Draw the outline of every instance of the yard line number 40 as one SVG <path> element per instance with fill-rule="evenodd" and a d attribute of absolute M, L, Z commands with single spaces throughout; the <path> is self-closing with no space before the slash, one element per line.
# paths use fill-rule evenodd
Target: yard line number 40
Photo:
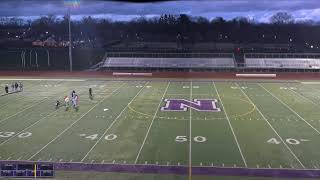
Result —
<path fill-rule="evenodd" d="M 85 137 L 83 138 L 94 140 L 98 138 L 100 136 L 97 134 L 88 135 L 84 134 L 80 134 L 79 136 L 81 137 Z M 109 134 L 105 136 L 104 139 L 110 141 L 115 140 L 117 137 L 117 135 L 113 134 Z"/>
<path fill-rule="evenodd" d="M 300 142 L 306 142 L 310 140 L 305 139 L 298 139 L 300 140 L 292 138 L 288 138 L 284 140 L 286 141 L 285 142 L 292 145 L 298 145 L 302 143 Z M 278 145 L 279 144 L 282 142 L 280 141 L 275 138 L 272 138 L 268 140 L 267 143 L 274 144 Z"/>

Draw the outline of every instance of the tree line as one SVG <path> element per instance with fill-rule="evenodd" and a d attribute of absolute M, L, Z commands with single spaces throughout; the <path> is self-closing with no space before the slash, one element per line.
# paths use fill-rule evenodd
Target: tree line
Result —
<path fill-rule="evenodd" d="M 203 17 L 197 17 L 184 14 L 177 15 L 167 14 L 152 18 L 141 17 L 128 21 L 114 21 L 110 19 L 97 19 L 90 16 L 83 17 L 80 21 L 72 21 L 72 32 L 75 40 L 96 41 L 105 41 L 105 42 L 118 40 L 130 42 L 131 41 L 172 41 L 196 43 L 199 42 L 221 42 L 244 43 L 296 43 L 300 44 L 304 43 L 313 44 L 320 46 L 320 24 L 312 21 L 295 21 L 291 14 L 284 12 L 279 12 L 270 17 L 270 23 L 259 23 L 244 17 L 238 17 L 231 20 L 226 20 L 221 17 L 217 17 L 211 20 Z M 68 40 L 68 17 L 59 18 L 53 15 L 49 15 L 26 21 L 18 18 L 0 18 L 0 38 L 4 38 L 37 39 L 51 36 L 58 40 Z"/>

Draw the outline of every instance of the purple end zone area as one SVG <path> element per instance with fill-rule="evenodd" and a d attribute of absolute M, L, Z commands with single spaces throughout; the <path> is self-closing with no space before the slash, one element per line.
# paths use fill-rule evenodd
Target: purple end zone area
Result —
<path fill-rule="evenodd" d="M 188 175 L 190 169 L 186 166 L 177 166 L 169 165 L 171 166 L 159 165 L 148 165 L 126 164 L 95 164 L 81 163 L 47 162 L 21 161 L 0 161 L 0 165 L 3 164 L 14 164 L 19 163 L 28 164 L 32 163 L 45 164 L 53 164 L 56 171 L 83 171 L 106 172 L 138 173 L 161 174 L 167 174 Z M 241 176 L 264 177 L 293 178 L 320 178 L 320 170 L 312 169 L 287 169 L 259 168 L 261 169 L 253 168 L 239 168 L 217 167 L 192 167 L 192 175 L 222 176 Z"/>

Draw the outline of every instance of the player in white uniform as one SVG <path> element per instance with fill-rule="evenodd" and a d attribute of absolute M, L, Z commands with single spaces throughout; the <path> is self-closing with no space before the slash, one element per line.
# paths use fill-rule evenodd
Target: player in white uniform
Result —
<path fill-rule="evenodd" d="M 69 109 L 70 101 L 69 97 L 67 96 L 64 97 L 65 105 L 66 109 L 65 110 L 67 111 Z"/>

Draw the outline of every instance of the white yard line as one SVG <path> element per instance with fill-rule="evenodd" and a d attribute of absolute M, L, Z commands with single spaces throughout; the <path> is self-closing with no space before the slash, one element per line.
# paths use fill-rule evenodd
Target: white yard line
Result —
<path fill-rule="evenodd" d="M 20 97 L 16 99 L 13 100 L 15 101 L 11 101 L 11 100 L 4 104 L 0 106 L 0 109 L 4 107 L 13 102 L 15 103 L 15 102 L 20 100 L 26 98 L 26 96 L 21 96 L 23 97 Z"/>
<path fill-rule="evenodd" d="M 301 94 L 289 88 L 289 90 L 293 92 L 301 97 L 306 100 L 312 103 L 313 105 L 318 106 L 318 104 L 317 104 L 308 98 Z"/>
<path fill-rule="evenodd" d="M 213 85 L 218 96 L 220 102 L 223 109 L 223 111 L 225 115 L 228 122 L 230 128 L 234 137 L 236 143 L 241 156 L 244 164 L 246 166 L 244 167 L 248 167 L 244 156 L 242 152 L 241 148 L 238 142 L 236 135 L 234 131 L 231 123 L 225 108 L 221 99 L 218 91 L 214 82 L 212 82 Z"/>
<path fill-rule="evenodd" d="M 108 127 L 102 135 L 91 148 L 81 160 L 81 162 L 83 162 L 91 152 L 106 134 L 109 130 L 110 129 L 112 128 L 115 122 L 117 122 L 117 121 L 121 116 L 125 110 L 127 110 L 128 107 L 136 98 L 142 91 L 146 86 L 149 82 L 145 84 L 138 92 L 131 100 L 124 108 L 120 113 L 113 121 Z"/>
<path fill-rule="evenodd" d="M 4 142 L 0 143 L 0 146 L 4 144 L 20 134 L 21 133 L 30 128 L 34 126 L 44 119 L 50 116 L 56 112 L 58 111 L 58 109 L 50 113 L 44 117 L 40 119 L 34 123 L 27 127 L 22 130 L 14 135 L 15 136 L 12 136 L 6 140 Z"/>
<path fill-rule="evenodd" d="M 292 150 L 283 139 L 278 133 L 275 129 L 270 123 L 264 115 L 260 110 L 253 102 L 249 97 L 242 89 L 243 88 L 239 88 L 243 94 L 244 94 L 251 104 L 252 104 L 262 117 L 267 123 L 274 132 L 285 146 L 289 151 L 293 157 L 297 160 L 302 167 L 305 168 L 305 166 L 303 164 L 295 154 Z M 236 84 L 238 87 L 240 86 L 236 83 Z"/>
<path fill-rule="evenodd" d="M 48 114 L 42 118 L 30 125 L 17 133 L 13 136 L 12 136 L 6 140 L 4 142 L 0 143 L 0 146 L 4 144 L 20 134 L 20 133 L 24 132 L 24 131 L 29 129 L 36 125 L 43 120 L 55 113 L 60 109 L 58 109 Z M 80 94 L 84 91 L 80 91 L 79 94 Z"/>
<path fill-rule="evenodd" d="M 44 100 L 49 99 L 51 98 L 48 97 L 46 97 L 40 100 L 35 104 L 33 104 L 33 105 L 26 108 L 18 112 L 17 113 L 10 116 L 2 120 L 0 120 L 0 123 L 2 123 L 2 122 L 7 120 L 10 119 L 10 118 L 15 116 L 35 106 L 43 102 Z M 24 95 L 24 97 L 19 98 L 15 100 L 15 101 L 25 98 L 26 95 Z M 58 93 L 55 93 L 51 95 L 53 96 L 60 93 L 59 91 Z M 56 85 L 60 83 L 62 82 L 60 81 L 56 83 L 54 84 Z M 8 104 L 7 102 L 5 105 L 2 105 L 4 106 Z M 30 94 L 35 94 L 33 93 L 32 93 Z M 2 106 L 1 106 L 0 108 L 2 108 Z"/>
<path fill-rule="evenodd" d="M 41 103 L 45 100 L 49 98 L 47 97 L 34 104 L 16 113 L 12 115 L 1 120 L 0 119 L 0 123 L 1 123 L 11 118 L 12 117 L 13 117 L 31 108 Z"/>
<path fill-rule="evenodd" d="M 319 134 L 320 134 L 319 130 L 318 130 L 314 127 L 302 117 L 295 111 L 285 103 L 277 97 L 267 89 L 263 86 L 261 84 L 257 84 L 261 87 L 262 87 L 262 88 L 276 99 L 285 106 L 292 112 L 302 120 L 314 130 Z"/>
<path fill-rule="evenodd" d="M 96 104 L 85 113 L 79 118 L 71 124 L 65 129 L 61 132 L 53 139 L 44 146 L 29 158 L 28 160 L 30 160 L 38 154 L 44 149 L 57 139 L 72 127 L 78 122 L 85 116 L 90 112 L 96 107 L 100 104 L 106 99 L 112 95 L 122 87 L 123 87 L 125 83 L 123 84 L 113 91 L 110 95 L 105 97 Z"/>
<path fill-rule="evenodd" d="M 140 154 L 143 148 L 147 138 L 148 138 L 149 133 L 154 121 L 159 110 L 162 102 L 169 86 L 170 84 L 170 83 L 169 81 L 165 90 L 161 99 L 160 100 L 159 105 L 158 105 L 155 113 L 152 120 L 150 125 L 149 126 L 149 127 L 145 136 L 142 144 L 139 150 L 135 160 L 135 164 L 137 163 L 140 156 Z"/>
<path fill-rule="evenodd" d="M 190 115 L 189 120 L 190 118 L 189 125 L 189 180 L 193 179 L 192 178 L 192 108 L 189 108 L 189 117 Z M 190 101 L 192 101 L 192 92 L 193 86 L 192 81 L 191 79 L 190 90 Z"/>

